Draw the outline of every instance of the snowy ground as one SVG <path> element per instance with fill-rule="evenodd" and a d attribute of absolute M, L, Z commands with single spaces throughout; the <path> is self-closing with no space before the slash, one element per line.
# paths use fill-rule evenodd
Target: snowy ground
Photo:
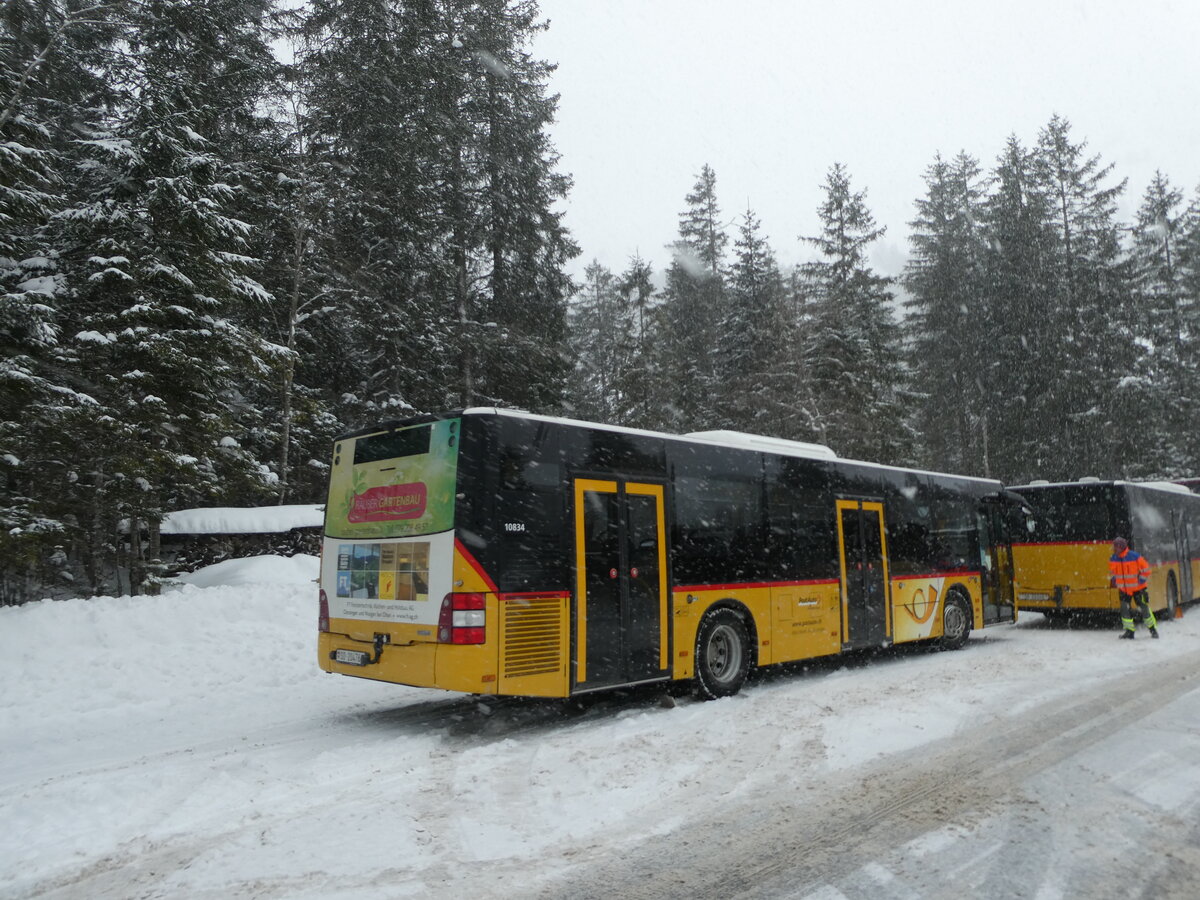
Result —
<path fill-rule="evenodd" d="M 733 698 L 705 703 L 648 692 L 598 698 L 579 710 L 549 701 L 486 700 L 325 675 L 314 662 L 314 559 L 229 563 L 162 597 L 39 603 L 0 611 L 0 897 L 108 898 L 721 897 L 1188 897 L 1200 894 L 1200 608 L 1164 625 L 1162 641 L 1117 642 L 1114 627 L 1050 630 L 1039 616 L 976 634 L 960 653 L 906 652 L 771 671 Z"/>

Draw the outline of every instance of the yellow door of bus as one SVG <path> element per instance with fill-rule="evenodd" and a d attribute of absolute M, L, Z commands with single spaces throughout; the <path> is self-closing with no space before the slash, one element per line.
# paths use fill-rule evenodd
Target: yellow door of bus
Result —
<path fill-rule="evenodd" d="M 844 649 L 886 644 L 891 632 L 890 613 L 888 598 L 888 572 L 882 503 L 853 500 L 836 500 L 841 576 L 842 610 L 842 645 Z"/>
<path fill-rule="evenodd" d="M 664 500 L 664 487 L 658 484 L 580 478 L 574 484 L 576 570 L 574 690 L 579 691 L 662 679 L 669 676 L 668 605 Z"/>

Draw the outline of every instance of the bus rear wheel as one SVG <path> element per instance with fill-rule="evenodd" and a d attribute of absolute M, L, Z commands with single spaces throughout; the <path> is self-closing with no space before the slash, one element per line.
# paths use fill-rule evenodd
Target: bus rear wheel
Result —
<path fill-rule="evenodd" d="M 939 643 L 941 648 L 945 650 L 955 650 L 964 646 L 969 636 L 971 619 L 969 603 L 958 592 L 950 594 L 947 598 L 943 608 L 943 634 Z"/>
<path fill-rule="evenodd" d="M 1166 596 L 1166 618 L 1175 618 L 1176 611 L 1180 604 L 1178 586 L 1173 572 L 1168 577 Z"/>
<path fill-rule="evenodd" d="M 695 655 L 697 696 L 705 700 L 734 695 L 741 689 L 748 672 L 750 661 L 748 630 L 741 616 L 729 609 L 718 609 L 706 615 L 700 624 Z"/>

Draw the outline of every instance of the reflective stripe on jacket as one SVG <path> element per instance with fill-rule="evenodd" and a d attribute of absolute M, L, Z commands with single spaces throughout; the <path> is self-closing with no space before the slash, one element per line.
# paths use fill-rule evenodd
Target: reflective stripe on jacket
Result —
<path fill-rule="evenodd" d="M 1151 567 L 1140 554 L 1128 549 L 1124 555 L 1119 556 L 1115 554 L 1110 557 L 1109 566 L 1114 583 L 1120 592 L 1131 595 L 1147 587 Z"/>

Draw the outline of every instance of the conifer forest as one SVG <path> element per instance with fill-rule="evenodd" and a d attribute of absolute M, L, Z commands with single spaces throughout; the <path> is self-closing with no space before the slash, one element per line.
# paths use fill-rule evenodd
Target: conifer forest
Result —
<path fill-rule="evenodd" d="M 824 187 L 805 234 L 767 236 L 753 209 L 727 213 L 713 167 L 679 169 L 678 229 L 652 259 L 633 254 L 622 272 L 593 262 L 572 278 L 572 261 L 589 259 L 562 222 L 571 189 L 571 159 L 560 158 L 549 133 L 559 102 L 551 87 L 556 61 L 536 58 L 531 41 L 547 25 L 533 0 L 6 0 L 0 18 L 0 603 L 111 590 L 120 570 L 130 591 L 153 590 L 158 521 L 178 508 L 322 502 L 332 438 L 368 423 L 461 407 L 498 406 L 668 432 L 729 429 L 827 444 L 844 457 L 1022 482 L 1081 478 L 1172 479 L 1200 473 L 1200 193 L 1162 173 L 1135 187 L 1059 112 L 1027 144 L 1017 139 L 929 160 L 910 226 L 909 261 L 898 279 L 875 272 L 866 250 L 886 229 L 872 214 L 868 191 L 840 161 L 795 177 Z M 785 270 L 771 240 L 807 247 L 810 261 Z M 1132 222 L 1117 215 L 1130 192 L 1140 192 Z"/>

